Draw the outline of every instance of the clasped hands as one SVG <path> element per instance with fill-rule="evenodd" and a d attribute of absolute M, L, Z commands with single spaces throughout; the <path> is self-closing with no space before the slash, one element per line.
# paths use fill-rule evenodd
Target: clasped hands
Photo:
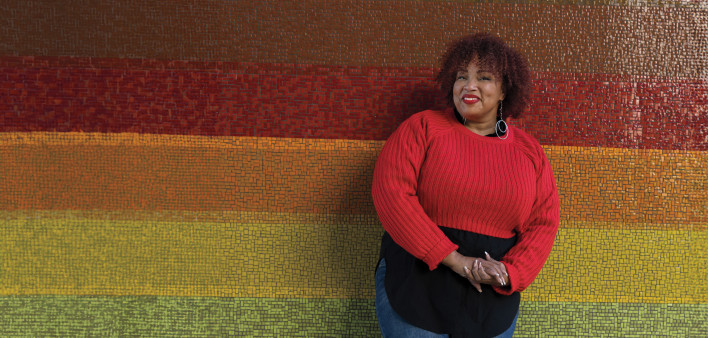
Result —
<path fill-rule="evenodd" d="M 454 251 L 441 262 L 450 268 L 459 275 L 465 278 L 480 292 L 482 292 L 481 284 L 488 284 L 494 286 L 499 286 L 503 287 L 509 285 L 509 278 L 504 264 L 492 258 L 489 254 L 485 252 L 485 258 L 468 257 L 461 254 L 456 251 Z"/>

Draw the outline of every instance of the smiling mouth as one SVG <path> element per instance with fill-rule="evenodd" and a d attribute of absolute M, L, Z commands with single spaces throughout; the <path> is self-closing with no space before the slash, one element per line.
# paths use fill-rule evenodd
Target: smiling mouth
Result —
<path fill-rule="evenodd" d="M 465 104 L 473 104 L 479 102 L 480 100 L 478 97 L 474 96 L 464 96 L 463 95 L 462 100 Z"/>

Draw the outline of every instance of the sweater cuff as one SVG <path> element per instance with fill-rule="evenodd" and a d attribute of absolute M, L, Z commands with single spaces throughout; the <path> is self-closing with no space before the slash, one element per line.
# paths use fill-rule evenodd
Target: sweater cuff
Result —
<path fill-rule="evenodd" d="M 453 243 L 448 239 L 444 238 L 434 246 L 422 260 L 429 266 L 429 270 L 431 271 L 437 268 L 444 258 L 454 251 L 458 249 L 459 246 Z"/>
<path fill-rule="evenodd" d="M 517 290 L 518 286 L 518 270 L 512 266 L 506 263 L 502 262 L 505 266 L 508 274 L 509 282 L 509 286 L 507 287 L 493 286 L 494 290 L 499 294 L 504 295 L 511 295 Z"/>

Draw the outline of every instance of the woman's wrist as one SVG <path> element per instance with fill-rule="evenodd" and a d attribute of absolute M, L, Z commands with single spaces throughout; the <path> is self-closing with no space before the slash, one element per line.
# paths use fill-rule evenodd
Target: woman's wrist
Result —
<path fill-rule="evenodd" d="M 471 258 L 465 256 L 461 254 L 456 250 L 445 257 L 441 263 L 449 268 L 459 275 L 463 277 L 467 278 L 467 274 L 464 270 L 466 266 L 469 270 L 472 268 L 470 260 Z"/>
<path fill-rule="evenodd" d="M 463 276 L 464 276 L 463 257 L 457 250 L 454 250 L 443 259 L 441 263 L 451 269 L 455 272 Z"/>

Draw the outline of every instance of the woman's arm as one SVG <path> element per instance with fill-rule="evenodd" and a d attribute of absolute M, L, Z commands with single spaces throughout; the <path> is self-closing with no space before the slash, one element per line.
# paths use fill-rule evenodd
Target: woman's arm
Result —
<path fill-rule="evenodd" d="M 417 194 L 417 188 L 418 176 L 426 155 L 427 143 L 424 122 L 420 115 L 415 115 L 403 123 L 389 138 L 385 144 L 377 160 L 373 178 L 372 197 L 380 220 L 385 230 L 390 234 L 394 241 L 412 255 L 422 260 L 428 265 L 430 270 L 435 269 L 443 259 L 459 247 L 450 241 L 434 222 L 428 217 L 420 204 Z"/>
<path fill-rule="evenodd" d="M 501 294 L 510 294 L 517 291 L 522 291 L 528 287 L 537 276 L 550 254 L 558 230 L 560 211 L 558 193 L 550 164 L 539 145 L 538 149 L 541 165 L 537 171 L 536 198 L 529 219 L 521 228 L 517 236 L 517 242 L 501 261 L 505 265 L 509 278 L 509 287 L 503 287 L 495 286 L 495 290 Z"/>

